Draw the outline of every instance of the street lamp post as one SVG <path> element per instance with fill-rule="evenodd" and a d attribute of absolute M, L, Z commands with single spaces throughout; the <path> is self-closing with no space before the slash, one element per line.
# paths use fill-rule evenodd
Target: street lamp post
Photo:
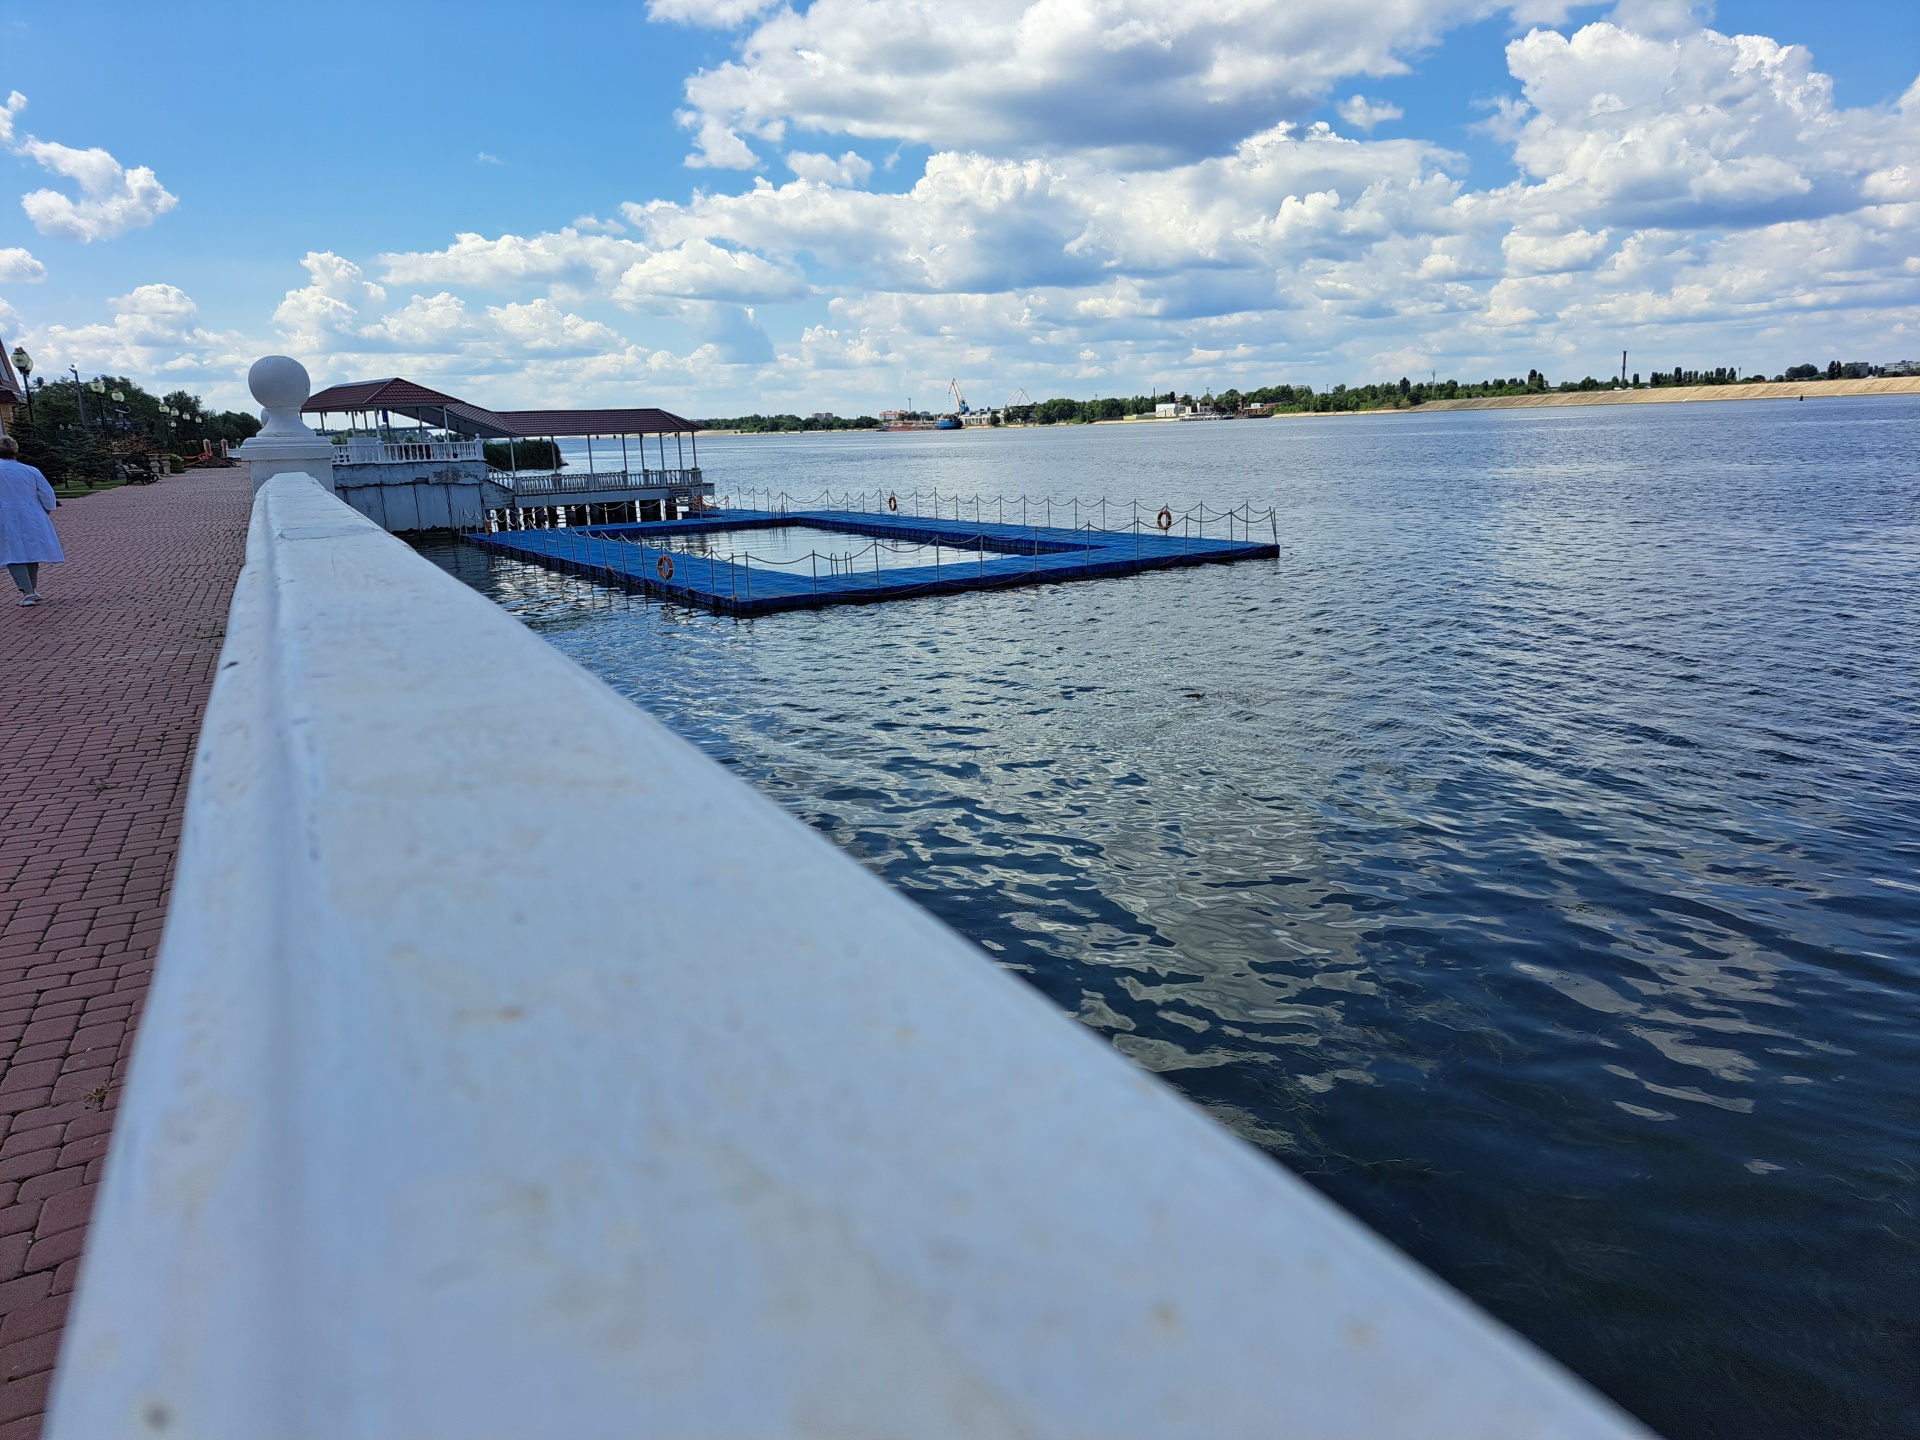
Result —
<path fill-rule="evenodd" d="M 33 368 L 33 361 L 23 345 L 17 345 L 12 353 L 13 364 L 20 375 L 27 405 L 29 425 L 34 426 L 32 390 L 30 379 Z"/>
<path fill-rule="evenodd" d="M 113 411 L 116 432 L 124 436 L 130 434 L 132 430 L 130 411 L 125 404 L 125 392 L 116 387 L 110 393 L 109 398 L 114 402 Z M 126 461 L 122 458 L 115 461 L 116 472 L 124 476 L 126 469 Z"/>
<path fill-rule="evenodd" d="M 86 421 L 84 402 L 84 387 L 78 375 L 76 366 L 70 363 L 69 369 L 72 376 L 76 392 L 76 404 L 78 408 L 80 425 L 84 429 Z"/>

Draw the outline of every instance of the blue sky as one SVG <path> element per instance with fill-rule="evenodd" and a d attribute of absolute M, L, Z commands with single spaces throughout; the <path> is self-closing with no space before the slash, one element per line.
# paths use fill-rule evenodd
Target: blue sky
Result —
<path fill-rule="evenodd" d="M 493 403 L 657 402 L 702 415 L 761 408 L 867 410 L 934 393 L 956 374 L 976 398 L 1389 378 L 1404 374 L 1602 373 L 1623 346 L 1647 359 L 1774 370 L 1803 359 L 1920 357 L 1920 96 L 1920 5 L 1521 0 L 1226 0 L 1195 21 L 1134 0 L 993 0 L 962 9 L 907 0 L 667 0 L 621 5 L 76 6 L 0 3 L 0 97 L 16 92 L 0 143 L 0 333 L 33 349 L 41 369 L 112 370 L 239 404 L 245 361 L 272 349 L 301 355 L 320 381 L 402 373 Z"/>

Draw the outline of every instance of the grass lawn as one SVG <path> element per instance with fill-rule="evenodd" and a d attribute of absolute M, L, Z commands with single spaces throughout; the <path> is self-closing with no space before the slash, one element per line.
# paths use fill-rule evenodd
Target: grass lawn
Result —
<path fill-rule="evenodd" d="M 118 479 L 97 482 L 90 487 L 82 483 L 64 483 L 54 484 L 52 488 L 57 499 L 64 500 L 73 499 L 119 487 L 126 482 Z"/>

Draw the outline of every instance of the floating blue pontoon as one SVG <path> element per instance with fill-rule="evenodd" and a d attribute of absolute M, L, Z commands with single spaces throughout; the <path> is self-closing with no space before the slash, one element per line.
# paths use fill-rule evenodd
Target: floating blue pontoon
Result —
<path fill-rule="evenodd" d="M 677 521 L 475 533 L 464 537 L 473 544 L 517 558 L 736 615 L 743 615 L 1129 574 L 1152 569 L 1277 557 L 1279 547 L 1268 535 L 1252 539 L 1226 519 L 1227 539 L 1140 524 L 1126 530 L 1074 529 L 825 510 L 790 512 L 732 510 Z"/>

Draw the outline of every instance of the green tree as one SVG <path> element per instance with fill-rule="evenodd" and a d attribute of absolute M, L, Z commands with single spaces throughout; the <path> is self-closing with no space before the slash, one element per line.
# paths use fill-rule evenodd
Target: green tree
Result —
<path fill-rule="evenodd" d="M 555 441 L 547 439 L 517 439 L 510 441 L 489 441 L 484 444 L 483 453 L 487 464 L 493 469 L 515 471 L 551 471 L 564 468 L 566 464 Z"/>

